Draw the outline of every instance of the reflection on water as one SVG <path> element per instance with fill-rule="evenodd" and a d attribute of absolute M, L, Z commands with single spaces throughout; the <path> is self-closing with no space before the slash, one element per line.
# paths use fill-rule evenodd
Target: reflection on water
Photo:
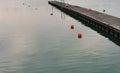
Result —
<path fill-rule="evenodd" d="M 65 19 L 65 13 L 63 12 L 61 12 L 61 19 Z"/>
<path fill-rule="evenodd" d="M 0 5 L 0 73 L 74 73 L 72 72 L 79 73 L 120 73 L 120 47 L 100 34 L 93 30 L 89 27 L 86 27 L 82 21 L 77 21 L 71 17 L 53 7 L 53 11 L 54 15 L 50 15 L 52 9 L 50 5 L 47 4 L 47 1 L 43 0 L 1 0 Z M 78 39 L 76 35 L 80 32 L 84 35 L 82 39 Z M 73 30 L 69 29 L 71 24 L 75 24 L 75 29 Z M 27 6 L 30 5 L 30 7 Z"/>

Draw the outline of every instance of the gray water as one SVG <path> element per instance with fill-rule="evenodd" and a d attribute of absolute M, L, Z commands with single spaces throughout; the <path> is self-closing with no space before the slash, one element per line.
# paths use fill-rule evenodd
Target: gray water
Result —
<path fill-rule="evenodd" d="M 52 17 L 50 14 L 52 11 L 52 6 L 48 4 L 47 0 L 0 0 L 0 73 L 120 73 L 120 46 L 117 45 L 113 42 L 99 33 L 86 26 L 81 22 L 69 16 L 55 8 L 53 8 L 53 13 Z M 120 7 L 120 1 L 118 0 L 66 0 L 66 2 L 71 4 L 93 9 L 102 12 L 103 9 L 106 9 L 106 14 L 109 14 L 118 17 L 120 17 L 120 10 L 119 5 Z M 82 33 L 83 37 L 80 39 L 76 38 L 78 33 Z M 71 31 L 70 27 L 71 23 L 75 25 L 75 29 Z"/>

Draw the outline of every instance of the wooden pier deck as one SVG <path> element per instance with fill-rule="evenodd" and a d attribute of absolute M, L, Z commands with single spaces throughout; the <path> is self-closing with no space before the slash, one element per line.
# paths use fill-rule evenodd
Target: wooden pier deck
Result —
<path fill-rule="evenodd" d="M 120 39 L 120 18 L 112 16 L 107 14 L 92 10 L 78 6 L 76 6 L 60 2 L 56 1 L 48 1 L 48 3 L 60 9 L 60 10 L 67 11 L 65 12 L 72 14 L 70 13 L 77 15 L 77 16 L 82 18 L 82 19 L 86 20 L 91 23 L 94 23 L 91 25 L 93 25 L 103 30 L 108 33 L 109 33 L 115 37 Z"/>

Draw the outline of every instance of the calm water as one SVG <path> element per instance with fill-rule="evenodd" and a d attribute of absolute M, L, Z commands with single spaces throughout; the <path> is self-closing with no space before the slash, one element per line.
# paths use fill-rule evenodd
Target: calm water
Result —
<path fill-rule="evenodd" d="M 53 16 L 49 15 L 52 11 L 52 6 L 48 5 L 47 0 L 0 0 L 0 73 L 120 73 L 120 46 L 117 45 L 111 41 L 107 38 L 101 35 L 95 31 L 88 27 L 87 27 L 80 22 L 58 10 L 55 8 L 53 8 Z M 120 17 L 120 10 L 119 5 L 120 7 L 120 1 L 118 0 L 66 0 L 67 3 L 70 3 L 76 5 L 82 6 L 87 8 L 91 8 L 100 12 L 104 9 L 106 9 L 106 13 L 115 16 Z M 82 39 L 77 39 L 77 35 L 80 31 L 83 35 Z M 70 27 L 71 23 L 75 25 L 75 29 L 71 31 Z"/>

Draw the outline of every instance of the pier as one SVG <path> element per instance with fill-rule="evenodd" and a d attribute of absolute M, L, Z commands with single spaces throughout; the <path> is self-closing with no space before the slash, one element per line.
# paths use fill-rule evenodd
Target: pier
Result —
<path fill-rule="evenodd" d="M 76 17 L 81 19 L 91 24 L 90 25 L 90 26 L 94 26 L 94 27 L 99 29 L 106 33 L 108 33 L 114 37 L 120 40 L 120 18 L 113 16 L 103 13 L 90 9 L 84 8 L 79 6 L 71 5 L 69 4 L 56 1 L 48 1 L 48 3 L 67 13 L 70 15 L 75 15 Z"/>

